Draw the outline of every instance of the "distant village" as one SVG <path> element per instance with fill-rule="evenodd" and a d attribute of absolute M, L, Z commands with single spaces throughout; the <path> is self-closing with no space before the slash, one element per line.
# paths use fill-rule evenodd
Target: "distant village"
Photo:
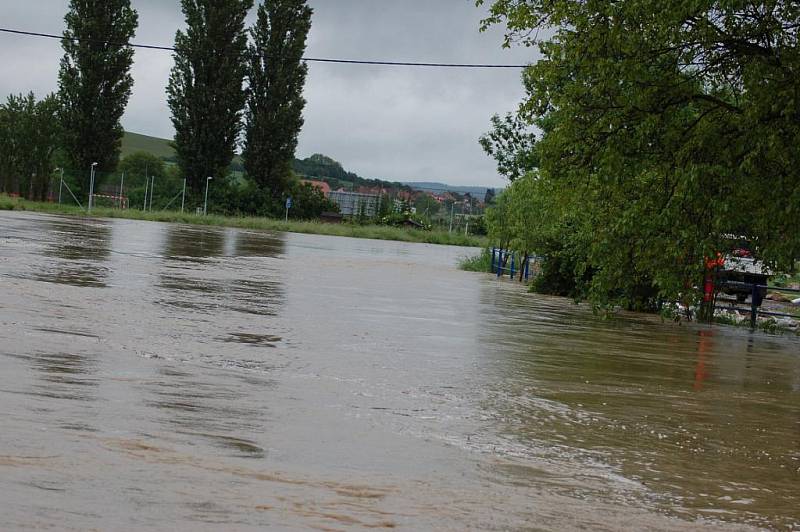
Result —
<path fill-rule="evenodd" d="M 461 194 L 457 192 L 444 190 L 437 192 L 415 189 L 405 185 L 396 186 L 368 185 L 332 188 L 330 183 L 322 179 L 301 179 L 301 182 L 319 189 L 325 196 L 339 207 L 340 215 L 345 218 L 360 216 L 371 218 L 390 212 L 411 214 L 423 217 L 433 223 L 439 225 L 452 222 L 457 228 L 468 223 L 470 218 L 482 217 L 486 206 L 486 199 L 490 201 L 494 196 L 494 191 L 488 188 L 483 198 L 475 197 L 468 192 Z"/>

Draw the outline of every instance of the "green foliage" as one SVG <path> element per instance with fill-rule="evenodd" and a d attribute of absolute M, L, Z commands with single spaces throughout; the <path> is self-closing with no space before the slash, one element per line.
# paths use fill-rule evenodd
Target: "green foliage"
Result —
<path fill-rule="evenodd" d="M 118 171 L 118 175 L 124 173 L 124 194 L 128 197 L 129 208 L 140 209 L 145 206 L 145 193 L 148 193 L 147 207 L 157 211 L 166 207 L 180 208 L 181 199 L 175 197 L 182 192 L 183 180 L 177 167 L 172 165 L 168 166 L 162 159 L 150 153 L 144 152 L 135 152 L 121 159 Z"/>
<path fill-rule="evenodd" d="M 465 271 L 491 273 L 491 251 L 488 249 L 482 249 L 480 254 L 463 258 L 459 263 L 459 268 Z"/>
<path fill-rule="evenodd" d="M 529 130 L 530 126 L 519 116 L 512 114 L 507 114 L 504 118 L 494 115 L 491 120 L 492 124 L 492 130 L 480 137 L 479 142 L 486 153 L 496 160 L 498 173 L 513 181 L 538 167 L 538 157 L 534 148 L 537 137 Z"/>
<path fill-rule="evenodd" d="M 99 170 L 110 173 L 117 167 L 123 133 L 120 121 L 131 94 L 133 80 L 130 71 L 133 60 L 133 50 L 128 42 L 134 37 L 138 22 L 137 12 L 131 8 L 130 0 L 71 0 L 69 10 L 65 17 L 66 29 L 63 34 L 62 45 L 65 53 L 60 63 L 59 78 L 60 120 L 63 131 L 63 145 L 70 170 L 87 176 L 79 181 L 77 193 L 88 191 L 89 167 L 97 161 Z"/>
<path fill-rule="evenodd" d="M 488 235 L 488 228 L 486 222 L 486 218 L 484 214 L 479 216 L 473 216 L 469 218 L 468 223 L 469 223 L 468 228 L 470 234 L 475 235 Z"/>
<path fill-rule="evenodd" d="M 439 202 L 428 194 L 420 194 L 416 199 L 414 206 L 417 212 L 423 216 L 429 218 L 437 214 L 443 206 Z"/>
<path fill-rule="evenodd" d="M 323 212 L 338 213 L 339 209 L 338 205 L 326 198 L 320 189 L 308 183 L 302 183 L 295 179 L 290 185 L 288 192 L 292 198 L 292 207 L 289 212 L 289 217 L 293 219 L 302 219 L 306 220 L 310 219 L 319 218 Z"/>
<path fill-rule="evenodd" d="M 126 156 L 121 160 L 118 170 L 125 173 L 127 178 L 132 181 L 136 179 L 144 180 L 146 176 L 153 176 L 159 179 L 163 179 L 166 171 L 164 161 L 158 157 L 150 153 L 139 151 Z"/>
<path fill-rule="evenodd" d="M 418 224 L 417 229 L 431 230 L 431 226 L 428 219 L 418 213 L 413 213 L 408 210 L 401 212 L 394 212 L 379 218 L 379 222 L 381 225 L 394 226 L 402 226 L 410 222 Z M 362 217 L 360 223 L 364 224 L 371 223 L 366 217 Z"/>
<path fill-rule="evenodd" d="M 211 176 L 219 182 L 227 176 L 241 129 L 240 123 L 246 95 L 242 86 L 246 70 L 245 55 L 247 47 L 247 37 L 244 26 L 245 18 L 253 0 L 182 0 L 181 4 L 188 28 L 176 32 L 174 62 L 167 89 L 168 101 L 175 130 L 175 148 L 178 164 L 187 182 L 187 204 L 193 208 L 202 204 L 207 177 Z"/>
<path fill-rule="evenodd" d="M 59 129 L 57 123 L 58 101 L 53 95 L 49 95 L 42 100 L 37 102 L 32 92 L 27 95 L 9 96 L 6 103 L 0 106 L 0 191 L 26 195 L 29 199 L 40 200 L 46 199 L 54 166 L 54 158 L 59 142 Z"/>
<path fill-rule="evenodd" d="M 584 293 L 598 305 L 653 309 L 661 299 L 695 302 L 703 276 L 704 258 L 724 248 L 724 234 L 745 234 L 756 244 L 756 252 L 774 268 L 789 269 L 800 254 L 800 151 L 800 110 L 796 96 L 800 90 L 800 61 L 794 29 L 800 21 L 800 3 L 627 0 L 615 2 L 586 2 L 579 0 L 495 0 L 485 24 L 505 23 L 508 28 L 506 44 L 538 45 L 544 58 L 526 70 L 523 81 L 528 95 L 517 117 L 544 131 L 532 152 L 538 159 L 538 183 L 520 195 L 529 200 L 510 205 L 504 218 L 511 218 L 501 237 L 558 261 L 552 270 L 573 276 L 574 292 Z M 521 219 L 534 224 L 526 231 L 518 224 Z M 547 40 L 537 41 L 537 35 L 549 35 Z"/>
<path fill-rule="evenodd" d="M 307 6 L 305 0 L 265 0 L 258 8 L 257 21 L 251 32 L 253 43 L 249 46 L 247 56 L 247 70 L 248 92 L 245 120 L 244 167 L 249 176 L 261 187 L 269 190 L 274 198 L 281 198 L 288 192 L 291 180 L 291 169 L 300 130 L 303 124 L 302 111 L 306 103 L 302 95 L 307 73 L 307 66 L 302 60 L 306 45 L 306 39 L 311 26 L 312 9 Z"/>

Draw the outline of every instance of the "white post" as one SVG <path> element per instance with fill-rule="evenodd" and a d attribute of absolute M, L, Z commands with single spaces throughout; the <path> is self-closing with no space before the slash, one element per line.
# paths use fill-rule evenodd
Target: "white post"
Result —
<path fill-rule="evenodd" d="M 64 171 L 63 167 L 59 168 L 60 172 L 60 180 L 59 193 L 59 197 L 58 201 L 60 205 L 62 202 L 63 178 L 64 180 Z"/>
<path fill-rule="evenodd" d="M 184 178 L 183 183 L 182 195 L 181 212 L 182 213 L 184 212 L 185 198 L 186 182 L 186 178 Z"/>
<path fill-rule="evenodd" d="M 207 208 L 208 192 L 210 180 L 214 179 L 211 176 L 207 177 L 207 178 L 205 194 L 204 206 L 203 211 L 203 215 L 206 216 L 207 214 Z"/>
<path fill-rule="evenodd" d="M 143 211 L 146 211 L 148 190 L 149 180 L 146 175 L 145 185 L 145 189 L 143 205 Z"/>
<path fill-rule="evenodd" d="M 121 180 L 119 194 L 119 206 L 122 210 L 123 206 L 123 201 L 124 179 L 125 175 L 123 171 L 121 175 Z"/>
<path fill-rule="evenodd" d="M 453 220 L 454 210 L 455 201 L 453 201 L 453 203 L 451 205 L 451 212 L 449 229 L 449 233 L 452 233 L 453 224 Z"/>
<path fill-rule="evenodd" d="M 93 195 L 95 176 L 95 167 L 99 163 L 95 162 L 91 164 L 90 187 L 88 207 L 87 213 L 90 213 L 93 205 Z"/>
<path fill-rule="evenodd" d="M 152 212 L 152 204 L 154 188 L 154 180 L 155 176 L 151 176 L 150 196 L 149 205 L 149 211 Z"/>

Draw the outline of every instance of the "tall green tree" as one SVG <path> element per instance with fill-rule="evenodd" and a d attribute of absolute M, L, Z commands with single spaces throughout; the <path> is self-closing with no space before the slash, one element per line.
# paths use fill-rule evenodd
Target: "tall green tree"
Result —
<path fill-rule="evenodd" d="M 13 134 L 12 125 L 14 122 L 12 113 L 8 110 L 7 105 L 0 105 L 0 191 L 5 193 L 16 192 L 14 189 L 13 179 L 16 157 L 18 151 L 15 145 L 15 137 Z"/>
<path fill-rule="evenodd" d="M 48 193 L 54 158 L 60 142 L 57 115 L 59 104 L 55 95 L 49 95 L 38 102 L 32 92 L 26 95 L 10 95 L 4 105 L 0 105 L 0 192 L 19 194 L 34 200 L 45 200 Z"/>
<path fill-rule="evenodd" d="M 101 172 L 112 172 L 117 166 L 124 132 L 120 122 L 132 91 L 133 79 L 130 73 L 134 53 L 129 41 L 134 37 L 138 22 L 138 13 L 131 7 L 130 0 L 71 0 L 69 10 L 65 17 L 67 29 L 63 32 L 62 45 L 65 53 L 61 61 L 59 75 L 59 97 L 62 107 L 60 113 L 65 154 L 74 173 L 85 176 L 79 183 L 82 192 L 88 189 L 90 166 L 96 161 Z"/>
<path fill-rule="evenodd" d="M 302 60 L 311 23 L 312 9 L 306 5 L 305 0 L 266 0 L 259 6 L 257 21 L 251 32 L 253 40 L 248 52 L 248 70 L 247 77 L 249 86 L 246 113 L 246 131 L 243 155 L 247 174 L 276 198 L 284 194 L 289 188 L 292 165 L 300 131 L 304 122 L 302 113 L 305 103 L 302 93 L 307 75 L 307 65 Z"/>
<path fill-rule="evenodd" d="M 508 29 L 506 42 L 539 47 L 544 58 L 524 71 L 523 81 L 528 95 L 518 116 L 544 131 L 533 150 L 539 161 L 539 179 L 549 184 L 535 189 L 547 199 L 540 211 L 553 204 L 569 207 L 556 249 L 572 248 L 574 277 L 584 279 L 590 271 L 589 295 L 598 303 L 639 307 L 696 293 L 704 272 L 704 258 L 725 250 L 725 234 L 749 235 L 758 253 L 773 266 L 789 268 L 800 254 L 800 151 L 800 106 L 796 103 L 800 88 L 800 51 L 797 39 L 800 4 L 788 1 L 656 0 L 620 0 L 616 2 L 588 2 L 581 0 L 494 0 L 486 24 L 505 23 Z M 537 236 L 531 242 L 548 243 Z"/>
<path fill-rule="evenodd" d="M 197 205 L 201 202 L 207 176 L 219 180 L 227 176 L 241 130 L 241 120 L 245 99 L 243 84 L 245 73 L 245 55 L 247 48 L 247 36 L 244 25 L 245 18 L 252 5 L 252 0 L 182 0 L 181 4 L 187 25 L 186 31 L 177 31 L 175 41 L 174 66 L 171 71 L 167 92 L 175 133 L 174 145 L 179 165 L 187 181 L 188 203 Z"/>

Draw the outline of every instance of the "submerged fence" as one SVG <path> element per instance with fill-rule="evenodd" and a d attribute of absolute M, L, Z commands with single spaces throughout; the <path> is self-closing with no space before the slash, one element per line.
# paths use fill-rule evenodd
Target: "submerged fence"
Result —
<path fill-rule="evenodd" d="M 519 275 L 521 281 L 527 282 L 531 275 L 531 264 L 537 260 L 537 256 L 532 256 L 498 248 L 491 248 L 491 272 L 496 274 L 498 278 L 502 277 L 507 272 L 510 279 L 514 279 L 515 275 Z"/>

